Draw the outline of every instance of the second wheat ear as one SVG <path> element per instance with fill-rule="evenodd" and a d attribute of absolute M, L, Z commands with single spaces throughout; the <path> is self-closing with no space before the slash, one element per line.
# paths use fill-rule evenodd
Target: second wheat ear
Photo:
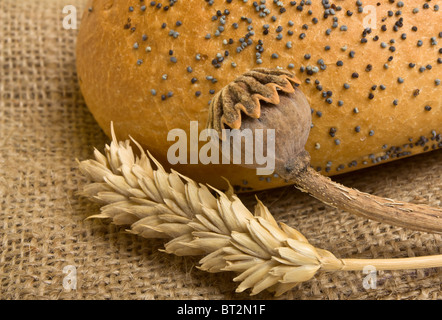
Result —
<path fill-rule="evenodd" d="M 326 204 L 367 218 L 410 229 L 438 233 L 442 233 L 442 209 L 424 205 L 413 204 L 375 196 L 346 187 L 315 171 L 310 165 L 310 155 L 305 149 L 311 126 L 311 108 L 305 96 L 299 88 L 301 82 L 291 73 L 284 70 L 259 68 L 245 73 L 219 91 L 212 101 L 209 110 L 208 128 L 216 130 L 221 137 L 223 129 L 254 129 L 275 129 L 275 173 L 285 180 L 292 182 L 300 190 L 307 193 Z M 254 168 L 259 166 L 254 164 L 243 165 Z M 263 138 L 262 144 L 267 143 Z"/>

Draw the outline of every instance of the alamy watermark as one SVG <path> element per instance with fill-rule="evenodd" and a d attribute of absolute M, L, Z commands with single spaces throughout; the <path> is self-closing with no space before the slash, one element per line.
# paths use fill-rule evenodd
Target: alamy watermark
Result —
<path fill-rule="evenodd" d="M 68 265 L 63 268 L 63 274 L 67 274 L 63 279 L 63 287 L 66 291 L 70 292 L 72 290 L 76 290 L 77 288 L 77 270 L 75 266 L 71 265 Z"/>
<path fill-rule="evenodd" d="M 76 30 L 77 28 L 77 8 L 73 5 L 67 5 L 63 7 L 62 12 L 65 15 L 62 22 L 63 28 L 67 30 L 73 29 Z M 373 30 L 378 29 L 376 28 L 377 18 L 377 14 L 376 7 L 372 5 L 368 5 L 361 7 L 364 14 L 368 14 L 364 18 L 362 22 L 363 26 L 365 29 L 369 28 Z M 91 11 L 91 8 L 88 9 Z"/>
<path fill-rule="evenodd" d="M 190 121 L 189 138 L 185 130 L 181 129 L 173 129 L 168 132 L 167 141 L 177 141 L 168 148 L 167 156 L 168 162 L 173 165 L 180 164 L 236 164 L 248 166 L 256 168 L 257 175 L 268 175 L 272 174 L 275 168 L 275 129 L 255 129 L 253 133 L 251 129 L 223 129 L 221 138 L 216 130 L 212 129 L 204 129 L 199 134 L 198 121 Z M 202 141 L 206 143 L 200 147 Z"/>
<path fill-rule="evenodd" d="M 67 30 L 72 29 L 76 30 L 77 28 L 77 8 L 73 5 L 67 5 L 62 9 L 62 13 L 66 15 L 63 19 L 62 24 L 63 28 Z"/>
<path fill-rule="evenodd" d="M 366 265 L 368 266 L 364 266 L 363 271 L 364 274 L 366 274 L 368 275 L 364 277 L 362 285 L 363 285 L 363 288 L 367 290 L 372 289 L 376 289 L 377 287 L 377 272 L 376 267 L 375 267 L 371 265 Z"/>
<path fill-rule="evenodd" d="M 376 30 L 377 28 L 376 24 L 377 22 L 377 14 L 376 7 L 372 5 L 368 5 L 363 7 L 363 13 L 367 14 L 364 18 L 362 23 L 363 23 L 364 30 L 365 29 L 369 29 Z"/>

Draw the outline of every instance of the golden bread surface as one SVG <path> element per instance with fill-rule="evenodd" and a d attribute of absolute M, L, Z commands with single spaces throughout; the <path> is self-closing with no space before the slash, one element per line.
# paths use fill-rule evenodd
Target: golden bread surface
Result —
<path fill-rule="evenodd" d="M 441 1 L 307 1 L 179 0 L 139 1 L 93 0 L 83 15 L 77 43 L 77 68 L 81 89 L 88 107 L 103 130 L 109 135 L 112 120 L 119 139 L 131 136 L 146 148 L 167 167 L 166 151 L 175 142 L 166 140 L 168 132 L 176 127 L 189 133 L 190 121 L 198 121 L 200 131 L 206 127 L 209 102 L 216 93 L 241 74 L 255 68 L 282 68 L 291 71 L 302 82 L 299 87 L 308 98 L 312 111 L 312 126 L 306 148 L 311 156 L 311 165 L 325 175 L 339 174 L 436 149 L 442 147 L 442 26 Z M 255 170 L 229 165 L 173 165 L 176 170 L 194 179 L 221 188 L 227 186 L 221 176 L 228 179 L 238 192 L 278 187 L 287 183 L 276 176 L 257 176 Z"/>

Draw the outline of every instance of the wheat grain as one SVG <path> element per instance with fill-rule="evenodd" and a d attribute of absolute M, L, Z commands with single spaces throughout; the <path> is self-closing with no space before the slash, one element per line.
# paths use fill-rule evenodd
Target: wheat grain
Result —
<path fill-rule="evenodd" d="M 98 219 L 111 219 L 116 225 L 128 225 L 128 232 L 147 238 L 172 238 L 164 247 L 164 252 L 180 256 L 193 255 L 202 255 L 198 268 L 208 272 L 232 271 L 238 275 L 232 280 L 240 283 L 235 291 L 241 292 L 250 288 L 252 296 L 266 289 L 280 295 L 291 289 L 299 283 L 309 280 L 321 269 L 329 271 L 336 270 L 360 270 L 364 264 L 378 265 L 383 269 L 396 269 L 401 266 L 392 260 L 374 260 L 338 259 L 331 252 L 313 247 L 301 233 L 285 224 L 277 222 L 262 202 L 258 200 L 253 213 L 248 210 L 234 193 L 231 188 L 225 193 L 198 183 L 172 170 L 169 174 L 150 154 L 146 153 L 136 141 L 131 138 L 132 142 L 138 147 L 140 156 L 135 156 L 129 139 L 123 142 L 117 140 L 112 126 L 112 140 L 110 145 L 106 145 L 104 155 L 94 149 L 95 160 L 86 160 L 79 163 L 80 171 L 92 181 L 83 188 L 82 195 L 102 204 L 101 213 L 88 217 Z M 442 256 L 427 257 L 418 267 L 433 267 L 442 265 Z M 409 258 L 409 262 L 399 261 L 413 268 L 415 260 L 420 258 Z"/>

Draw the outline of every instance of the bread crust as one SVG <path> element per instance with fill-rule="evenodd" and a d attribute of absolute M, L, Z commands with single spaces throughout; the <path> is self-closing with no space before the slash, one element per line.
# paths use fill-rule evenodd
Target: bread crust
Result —
<path fill-rule="evenodd" d="M 301 80 L 300 88 L 308 98 L 312 111 L 312 129 L 305 149 L 311 154 L 311 165 L 325 175 L 339 174 L 442 148 L 442 99 L 441 70 L 442 46 L 441 29 L 442 15 L 435 7 L 442 1 L 362 1 L 367 13 L 359 13 L 355 1 L 336 1 L 328 9 L 319 1 L 305 1 L 300 11 L 300 1 L 294 6 L 287 0 L 281 8 L 269 0 L 264 4 L 271 14 L 261 18 L 253 1 L 214 1 L 212 6 L 209 1 L 196 0 L 158 1 L 151 7 L 151 1 L 129 1 L 95 0 L 90 2 L 83 16 L 77 43 L 77 69 L 81 89 L 88 107 L 102 129 L 109 135 L 112 120 L 119 140 L 131 136 L 147 149 L 167 167 L 171 167 L 196 180 L 220 188 L 227 187 L 221 176 L 228 179 L 238 192 L 271 188 L 287 185 L 282 179 L 272 176 L 257 176 L 255 170 L 232 165 L 168 165 L 166 157 L 168 148 L 175 142 L 167 140 L 167 133 L 174 128 L 184 129 L 189 135 L 189 121 L 198 121 L 200 130 L 204 129 L 208 115 L 208 103 L 219 90 L 244 72 L 257 67 L 289 69 Z M 367 30 L 363 25 L 370 13 L 376 12 L 376 29 Z M 253 42 L 237 52 L 241 40 Z M 259 52 L 260 39 L 264 50 Z"/>

